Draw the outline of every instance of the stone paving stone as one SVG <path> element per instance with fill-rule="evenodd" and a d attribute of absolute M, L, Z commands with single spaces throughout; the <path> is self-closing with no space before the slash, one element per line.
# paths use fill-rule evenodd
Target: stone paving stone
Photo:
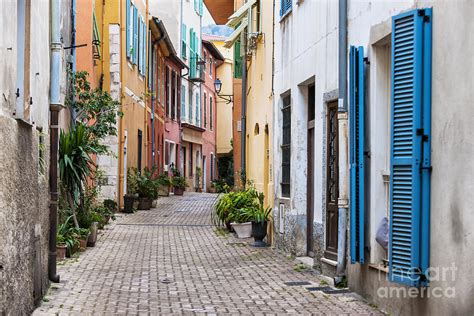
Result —
<path fill-rule="evenodd" d="M 148 211 L 139 211 L 133 214 L 120 214 L 117 220 L 102 231 L 95 247 L 89 248 L 77 259 L 58 266 L 61 282 L 52 286 L 41 306 L 35 310 L 34 315 L 212 315 L 279 315 L 283 314 L 306 315 L 324 314 L 377 315 L 382 313 L 366 304 L 360 297 L 352 293 L 332 295 L 309 291 L 303 286 L 286 286 L 285 282 L 310 282 L 312 287 L 319 286 L 321 280 L 311 270 L 299 272 L 293 270 L 294 261 L 270 248 L 253 248 L 229 234 L 217 234 L 211 223 L 211 209 L 217 198 L 215 194 L 185 193 L 184 197 L 171 196 L 159 199 L 156 208 Z"/>

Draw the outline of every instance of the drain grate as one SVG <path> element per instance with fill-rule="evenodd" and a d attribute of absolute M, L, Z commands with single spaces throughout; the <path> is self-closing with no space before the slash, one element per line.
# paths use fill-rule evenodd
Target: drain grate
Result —
<path fill-rule="evenodd" d="M 350 290 L 346 289 L 334 289 L 330 287 L 326 286 L 324 287 L 307 287 L 306 289 L 309 291 L 320 291 L 326 294 L 339 294 L 350 293 Z"/>
<path fill-rule="evenodd" d="M 306 289 L 309 291 L 321 291 L 326 292 L 324 291 L 329 290 L 332 288 L 325 286 L 327 287 L 307 287 Z"/>
<path fill-rule="evenodd" d="M 311 285 L 311 283 L 307 281 L 291 281 L 287 282 L 284 282 L 285 285 L 290 286 L 298 286 Z"/>

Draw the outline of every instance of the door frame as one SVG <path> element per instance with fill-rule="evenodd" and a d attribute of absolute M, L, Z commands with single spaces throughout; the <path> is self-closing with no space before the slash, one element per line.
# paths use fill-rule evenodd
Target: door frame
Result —
<path fill-rule="evenodd" d="M 326 176 L 326 182 L 325 186 L 326 190 L 325 211 L 325 244 L 324 257 L 331 260 L 337 260 L 338 244 L 338 207 L 339 185 L 339 165 L 338 167 L 339 159 L 339 142 L 338 117 L 338 104 L 337 100 L 328 100 L 326 103 L 326 145 L 325 143 L 326 151 L 326 164 L 325 168 Z M 333 122 L 335 126 L 334 130 L 336 134 L 333 146 L 334 146 L 335 154 L 334 164 L 335 190 L 334 194 L 335 200 L 331 204 L 330 197 L 331 199 L 330 189 L 331 169 L 330 164 L 331 160 L 330 145 L 329 140 L 330 142 L 331 116 L 331 110 L 335 110 L 335 116 Z M 336 219 L 334 223 L 335 227 L 329 227 L 330 223 L 329 218 L 329 212 L 335 212 Z M 335 242 L 334 248 L 333 246 L 328 247 L 330 237 L 332 237 Z M 328 236 L 332 232 L 335 236 Z"/>
<path fill-rule="evenodd" d="M 314 231 L 313 227 L 314 223 L 314 153 L 315 145 L 314 147 L 315 136 L 314 138 L 315 130 L 315 84 L 313 83 L 307 86 L 307 143 L 306 147 L 307 155 L 307 176 L 306 191 L 307 199 L 306 197 L 307 205 L 306 209 L 307 219 L 307 255 L 314 258 Z M 314 107 L 312 113 L 310 113 L 310 106 Z M 311 96 L 311 89 L 313 95 Z"/>

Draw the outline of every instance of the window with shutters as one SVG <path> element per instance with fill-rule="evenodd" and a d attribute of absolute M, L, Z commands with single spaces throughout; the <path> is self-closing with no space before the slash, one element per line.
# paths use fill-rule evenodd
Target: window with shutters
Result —
<path fill-rule="evenodd" d="M 166 115 L 167 117 L 171 117 L 171 111 L 170 107 L 171 103 L 170 99 L 171 95 L 170 88 L 170 80 L 169 76 L 170 70 L 166 65 L 165 72 L 165 95 L 166 111 Z"/>
<path fill-rule="evenodd" d="M 431 162 L 430 156 L 431 148 L 431 39 L 432 9 L 417 9 L 395 16 L 392 20 L 392 52 L 391 61 L 392 65 L 391 92 L 391 144 L 390 167 L 391 171 L 390 188 L 389 280 L 395 282 L 411 286 L 425 286 L 429 282 L 426 273 L 429 266 L 430 186 Z"/>
<path fill-rule="evenodd" d="M 291 11 L 292 7 L 292 0 L 280 0 L 280 17 L 284 17 L 286 15 Z"/>
<path fill-rule="evenodd" d="M 207 95 L 208 94 L 204 93 L 203 101 L 204 115 L 204 128 L 208 127 L 207 126 Z"/>
<path fill-rule="evenodd" d="M 214 112 L 213 105 L 213 99 L 214 98 L 210 97 L 209 106 L 209 119 L 210 129 L 212 132 L 213 128 L 214 116 L 213 114 Z"/>
<path fill-rule="evenodd" d="M 176 120 L 176 87 L 176 75 L 175 71 L 171 71 L 171 118 L 174 120 Z"/>
<path fill-rule="evenodd" d="M 186 120 L 186 92 L 185 87 L 183 84 L 181 87 L 181 118 L 182 120 Z"/>
<path fill-rule="evenodd" d="M 128 59 L 131 59 L 133 51 L 132 49 L 133 45 L 132 46 L 133 38 L 133 16 L 134 12 L 133 7 L 130 0 L 127 0 L 126 3 L 126 55 Z"/>
<path fill-rule="evenodd" d="M 138 60 L 138 12 L 137 8 L 134 6 L 132 6 L 133 10 L 132 22 L 133 24 L 133 37 L 132 42 L 133 40 L 132 55 L 132 60 L 133 64 L 137 64 Z"/>
<path fill-rule="evenodd" d="M 281 166 L 282 170 L 281 183 L 281 193 L 282 197 L 290 197 L 290 182 L 291 168 L 290 170 L 291 162 L 291 95 L 286 95 L 288 96 L 283 97 L 282 120 L 282 132 L 281 155 Z"/>
<path fill-rule="evenodd" d="M 241 47 L 240 40 L 238 41 L 236 41 L 234 45 L 234 78 L 239 79 L 243 78 L 242 77 L 242 64 Z"/>
<path fill-rule="evenodd" d="M 350 46 L 350 60 L 349 64 L 350 70 L 350 78 L 349 82 L 350 94 L 350 174 L 350 243 L 351 247 L 350 251 L 351 259 L 351 263 L 364 263 L 364 248 L 365 244 L 364 233 L 365 221 L 364 223 L 365 200 L 365 174 L 364 143 L 365 132 L 364 131 L 365 96 L 364 67 L 364 51 L 363 47 Z"/>
<path fill-rule="evenodd" d="M 187 33 L 186 28 L 186 26 L 183 22 L 182 26 L 181 35 L 182 39 L 181 44 L 181 56 L 183 59 L 187 59 L 187 52 L 186 37 Z"/>

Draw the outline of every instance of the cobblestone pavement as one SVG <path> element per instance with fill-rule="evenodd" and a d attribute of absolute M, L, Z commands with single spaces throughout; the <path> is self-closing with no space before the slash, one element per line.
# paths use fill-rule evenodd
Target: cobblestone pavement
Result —
<path fill-rule="evenodd" d="M 89 248 L 76 259 L 71 259 L 58 267 L 61 283 L 52 285 L 41 306 L 35 310 L 34 315 L 69 314 L 106 314 L 110 315 L 125 314 L 161 315 L 178 314 L 243 314 L 266 315 L 297 314 L 381 314 L 353 293 L 339 294 L 325 294 L 319 291 L 308 291 L 307 286 L 319 287 L 323 284 L 313 271 L 294 269 L 294 260 L 269 248 L 254 248 L 230 235 L 216 231 L 210 224 L 210 213 L 217 196 L 210 194 L 186 193 L 184 197 L 159 198 L 156 209 L 119 216 L 116 222 L 106 227 L 94 248 Z M 293 281 L 308 281 L 312 285 L 284 285 Z"/>

